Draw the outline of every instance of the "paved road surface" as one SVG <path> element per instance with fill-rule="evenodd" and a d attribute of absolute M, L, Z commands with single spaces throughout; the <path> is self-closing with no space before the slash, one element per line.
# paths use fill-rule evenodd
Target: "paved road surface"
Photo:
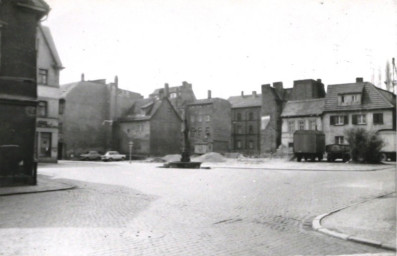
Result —
<path fill-rule="evenodd" d="M 194 255 L 336 255 L 386 252 L 379 249 L 337 239 L 312 231 L 310 225 L 314 216 L 345 206 L 394 191 L 395 170 L 373 171 L 369 172 L 295 171 L 244 169 L 181 170 L 156 168 L 159 164 L 150 164 L 121 162 L 113 163 L 91 162 L 63 162 L 57 165 L 48 164 L 40 167 L 39 173 L 69 180 L 79 186 L 76 190 L 0 197 L 0 255 Z"/>

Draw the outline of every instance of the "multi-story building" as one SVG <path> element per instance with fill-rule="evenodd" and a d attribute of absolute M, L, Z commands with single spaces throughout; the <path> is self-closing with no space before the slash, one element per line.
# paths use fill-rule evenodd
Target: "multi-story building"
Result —
<path fill-rule="evenodd" d="M 282 121 L 282 126 L 281 130 L 282 134 L 282 145 L 292 151 L 293 145 L 293 133 L 297 130 L 322 130 L 322 115 L 324 108 L 325 98 L 321 98 L 319 99 L 312 99 L 292 101 L 288 101 L 285 106 L 281 115 Z"/>
<path fill-rule="evenodd" d="M 199 154 L 203 154 L 209 152 L 216 152 L 221 153 L 230 151 L 231 131 L 231 105 L 227 100 L 219 98 L 211 98 L 211 91 L 208 91 L 208 99 L 201 99 L 187 105 L 187 117 L 186 115 L 189 131 L 190 151 Z"/>
<path fill-rule="evenodd" d="M 36 65 L 37 59 L 36 50 L 36 39 L 37 27 L 40 19 L 47 15 L 50 9 L 48 5 L 42 0 L 1 0 L 0 5 L 0 115 L 0 184 L 23 183 L 36 183 L 36 166 L 34 156 L 34 146 L 36 119 L 37 91 L 36 74 L 37 70 Z"/>
<path fill-rule="evenodd" d="M 196 99 L 194 92 L 192 88 L 192 84 L 190 84 L 184 81 L 181 86 L 169 87 L 168 84 L 166 85 L 169 90 L 169 97 L 168 97 L 170 101 L 176 109 L 177 109 L 181 116 L 184 116 L 184 113 L 186 105 L 195 101 Z M 161 87 L 160 89 L 156 89 L 153 93 L 149 95 L 149 98 L 158 99 L 160 99 L 160 94 L 163 89 Z"/>
<path fill-rule="evenodd" d="M 297 130 L 322 130 L 322 113 L 324 109 L 325 98 L 325 92 L 324 85 L 319 78 L 316 80 L 310 79 L 300 80 L 294 81 L 294 85 L 291 91 L 289 99 L 285 104 L 281 116 L 282 120 L 281 133 L 281 137 L 282 145 L 292 150 L 293 144 L 293 133 Z"/>
<path fill-rule="evenodd" d="M 241 92 L 241 96 L 231 96 L 228 100 L 231 104 L 232 133 L 231 144 L 231 150 L 234 152 L 239 152 L 248 155 L 256 155 L 260 154 L 260 132 L 262 99 L 262 95 L 253 91 L 251 95 L 244 95 L 244 92 Z"/>
<path fill-rule="evenodd" d="M 357 78 L 355 83 L 328 85 L 323 116 L 323 130 L 326 136 L 326 144 L 347 144 L 345 132 L 351 128 L 364 128 L 370 131 L 377 131 L 387 129 L 396 129 L 396 95 L 390 92 L 381 89 L 368 82 L 364 82 L 362 78 Z"/>
<path fill-rule="evenodd" d="M 129 149 L 129 143 L 133 143 L 132 150 L 133 155 L 155 155 L 176 154 L 182 152 L 181 143 L 182 134 L 181 131 L 182 119 L 175 107 L 171 103 L 169 99 L 168 87 L 167 84 L 164 90 L 159 90 L 158 99 L 154 98 L 140 99 L 134 102 L 129 110 L 123 117 L 118 119 L 117 124 L 117 139 L 119 142 L 119 148 L 121 152 L 128 153 Z"/>
<path fill-rule="evenodd" d="M 37 121 L 36 128 L 36 153 L 39 162 L 57 162 L 58 153 L 59 99 L 60 92 L 59 87 L 59 80 L 60 72 L 63 68 L 51 34 L 49 28 L 44 26 L 39 26 L 37 32 L 37 43 L 38 47 L 37 62 L 37 82 L 38 88 L 37 92 L 38 96 Z"/>
<path fill-rule="evenodd" d="M 114 136 L 113 122 L 125 114 L 129 109 L 134 101 L 143 98 L 140 94 L 124 90 L 118 88 L 118 79 L 116 75 L 114 82 L 107 84 L 105 80 L 97 80 L 85 81 L 83 74 L 81 81 L 64 85 L 61 86 L 61 94 L 59 110 L 60 115 L 59 132 L 59 142 L 58 146 L 59 156 L 63 158 L 71 158 L 79 156 L 80 154 L 90 150 L 96 150 L 102 152 L 112 149 L 118 148 L 118 142 L 113 140 Z"/>

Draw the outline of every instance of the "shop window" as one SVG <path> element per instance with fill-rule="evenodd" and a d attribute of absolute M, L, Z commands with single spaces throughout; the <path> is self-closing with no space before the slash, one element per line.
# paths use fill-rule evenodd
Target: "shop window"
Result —
<path fill-rule="evenodd" d="M 43 132 L 44 133 L 40 133 L 39 151 L 39 156 L 42 157 L 50 157 L 51 155 L 51 133 Z"/>

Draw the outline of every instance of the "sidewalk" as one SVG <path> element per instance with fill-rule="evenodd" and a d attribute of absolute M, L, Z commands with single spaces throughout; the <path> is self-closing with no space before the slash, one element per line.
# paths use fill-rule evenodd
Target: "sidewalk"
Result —
<path fill-rule="evenodd" d="M 385 249 L 396 251 L 396 194 L 395 192 L 388 195 L 371 200 L 329 213 L 318 216 L 313 222 L 313 228 L 323 233 L 343 239 L 372 245 L 384 248 Z"/>
<path fill-rule="evenodd" d="M 57 181 L 49 178 L 49 177 L 42 175 L 38 175 L 37 180 L 37 185 L 14 186 L 12 187 L 1 187 L 0 190 L 0 196 L 4 196 L 21 194 L 34 193 L 53 191 L 72 189 L 76 187 L 73 185 Z"/>

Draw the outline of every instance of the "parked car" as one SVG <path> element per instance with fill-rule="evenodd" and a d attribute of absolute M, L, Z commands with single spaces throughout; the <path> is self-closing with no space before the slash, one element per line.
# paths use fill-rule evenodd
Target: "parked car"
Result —
<path fill-rule="evenodd" d="M 294 155 L 299 163 L 303 159 L 308 160 L 315 161 L 316 157 L 320 162 L 323 157 L 325 146 L 325 134 L 319 131 L 309 130 L 299 130 L 294 133 L 293 138 L 294 142 L 293 147 Z"/>
<path fill-rule="evenodd" d="M 101 160 L 102 155 L 100 154 L 96 151 L 90 151 L 86 153 L 80 155 L 80 159 L 83 160 Z"/>
<path fill-rule="evenodd" d="M 332 162 L 336 160 L 337 159 L 341 159 L 345 162 L 349 161 L 351 157 L 350 154 L 350 147 L 349 145 L 335 144 L 331 144 L 326 146 L 327 160 L 328 162 Z"/>
<path fill-rule="evenodd" d="M 114 151 L 109 151 L 105 153 L 102 157 L 102 161 L 107 161 L 120 160 L 124 160 L 126 159 L 126 155 L 122 154 L 118 153 L 120 152 Z"/>

